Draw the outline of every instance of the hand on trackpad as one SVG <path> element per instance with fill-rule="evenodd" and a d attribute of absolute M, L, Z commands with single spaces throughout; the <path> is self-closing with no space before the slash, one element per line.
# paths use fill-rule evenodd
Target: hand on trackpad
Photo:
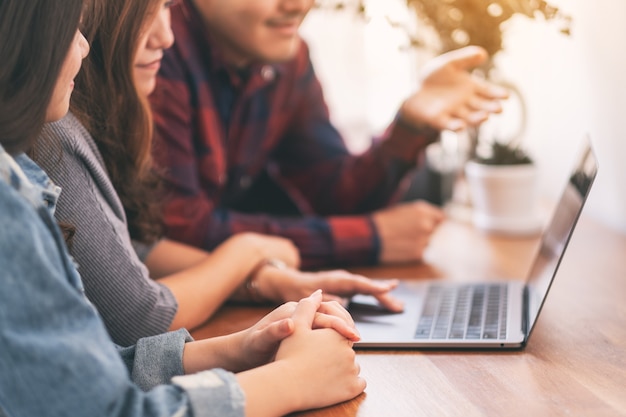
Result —
<path fill-rule="evenodd" d="M 347 308 L 351 313 L 367 314 L 388 315 L 393 314 L 397 314 L 402 313 L 397 311 L 392 311 L 383 306 L 375 297 L 367 295 L 356 295 L 351 298 Z"/>

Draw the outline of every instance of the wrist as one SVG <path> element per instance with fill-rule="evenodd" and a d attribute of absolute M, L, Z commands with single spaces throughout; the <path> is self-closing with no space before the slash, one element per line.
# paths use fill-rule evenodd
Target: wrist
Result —
<path fill-rule="evenodd" d="M 405 101 L 398 112 L 396 120 L 398 125 L 408 130 L 413 134 L 419 134 L 431 137 L 437 138 L 441 131 L 423 118 L 415 115 L 413 110 L 411 108 L 412 106 L 409 102 Z"/>
<path fill-rule="evenodd" d="M 222 368 L 230 371 L 237 370 L 243 356 L 241 351 L 243 331 L 223 336 L 219 336 L 185 343 L 183 350 L 182 362 L 185 375 L 191 374 L 214 368 Z"/>
<path fill-rule="evenodd" d="M 297 390 L 292 382 L 302 380 L 302 375 L 293 372 L 286 361 L 276 361 L 268 364 L 235 374 L 237 379 L 246 396 L 246 415 L 255 415 L 270 416 L 285 415 L 305 408 L 301 392 L 307 390 Z M 273 381 L 269 385 L 267 381 Z"/>
<path fill-rule="evenodd" d="M 248 276 L 243 285 L 243 287 L 249 299 L 254 302 L 263 303 L 276 300 L 276 295 L 266 287 L 267 288 L 261 288 L 260 282 L 263 275 L 268 269 L 274 269 L 283 270 L 287 269 L 287 265 L 281 260 L 274 258 L 264 258 L 256 264 Z"/>

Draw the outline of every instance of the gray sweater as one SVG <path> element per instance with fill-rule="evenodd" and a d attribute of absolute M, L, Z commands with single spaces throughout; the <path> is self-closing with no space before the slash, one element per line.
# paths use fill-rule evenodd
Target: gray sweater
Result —
<path fill-rule="evenodd" d="M 167 331 L 177 310 L 177 302 L 168 288 L 152 280 L 138 253 L 145 256 L 151 248 L 139 245 L 133 246 L 128 230 L 124 209 L 109 178 L 100 153 L 92 137 L 73 115 L 69 114 L 62 120 L 46 125 L 40 137 L 34 159 L 62 189 L 55 215 L 58 221 L 71 224 L 77 228 L 71 253 L 78 265 L 87 296 L 99 311 L 114 342 L 123 346 L 135 344 L 138 339 Z"/>

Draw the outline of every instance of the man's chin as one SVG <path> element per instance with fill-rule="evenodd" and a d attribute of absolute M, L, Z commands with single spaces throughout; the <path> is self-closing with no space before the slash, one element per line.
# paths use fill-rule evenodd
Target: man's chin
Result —
<path fill-rule="evenodd" d="M 295 57 L 297 53 L 298 49 L 300 45 L 300 38 L 294 40 L 287 45 L 271 50 L 264 51 L 261 58 L 264 62 L 276 64 L 283 63 L 289 61 Z"/>

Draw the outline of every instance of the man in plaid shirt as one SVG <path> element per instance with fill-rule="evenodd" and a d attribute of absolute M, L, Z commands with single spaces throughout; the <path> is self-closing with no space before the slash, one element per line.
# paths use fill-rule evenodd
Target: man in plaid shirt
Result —
<path fill-rule="evenodd" d="M 291 239 L 300 248 L 303 268 L 337 265 L 371 264 L 419 260 L 443 214 L 438 208 L 424 202 L 393 204 L 399 196 L 402 181 L 417 162 L 425 147 L 436 140 L 441 129 L 457 130 L 483 122 L 491 112 L 500 111 L 499 101 L 507 92 L 470 75 L 468 70 L 487 59 L 484 50 L 472 46 L 434 58 L 425 74 L 420 89 L 403 103 L 395 120 L 383 136 L 361 155 L 350 154 L 337 130 L 331 124 L 321 88 L 311 63 L 307 46 L 298 36 L 298 28 L 314 0 L 184 0 L 172 8 L 172 26 L 176 39 L 174 47 L 165 52 L 155 94 L 151 95 L 155 124 L 154 157 L 163 172 L 167 192 L 164 217 L 169 237 L 210 250 L 234 233 L 249 231 L 278 235 Z"/>

